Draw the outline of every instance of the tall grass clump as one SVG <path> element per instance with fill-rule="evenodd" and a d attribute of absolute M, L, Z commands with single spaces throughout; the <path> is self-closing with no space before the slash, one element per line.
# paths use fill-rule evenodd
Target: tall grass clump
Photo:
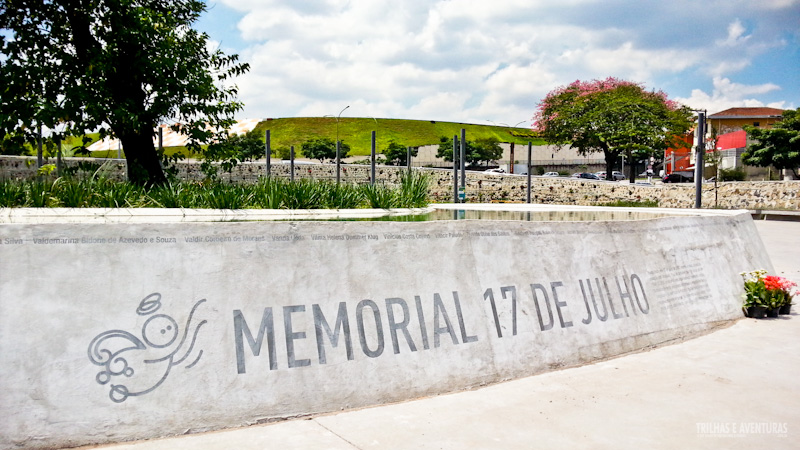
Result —
<path fill-rule="evenodd" d="M 428 189 L 430 181 L 430 175 L 420 172 L 405 172 L 401 177 L 401 185 L 399 197 L 399 207 L 411 208 L 412 207 L 424 207 L 429 203 L 428 194 Z"/>
<path fill-rule="evenodd" d="M 362 191 L 356 186 L 344 183 L 340 184 L 329 182 L 323 182 L 321 187 L 322 189 L 322 207 L 330 209 L 353 209 L 357 208 L 363 204 L 365 199 Z"/>
<path fill-rule="evenodd" d="M 362 192 L 370 208 L 383 209 L 397 208 L 401 203 L 397 190 L 386 186 L 382 184 L 375 184 L 373 185 L 366 185 L 362 186 Z"/>
<path fill-rule="evenodd" d="M 52 196 L 53 184 L 54 183 L 45 181 L 37 180 L 24 184 L 25 195 L 26 197 L 23 207 L 51 207 L 58 206 L 57 199 Z"/>
<path fill-rule="evenodd" d="M 58 178 L 53 182 L 51 194 L 58 206 L 73 208 L 89 207 L 94 206 L 92 202 L 93 194 L 93 188 L 96 184 L 93 179 L 83 179 L 79 180 L 64 178 Z"/>
<path fill-rule="evenodd" d="M 171 182 L 166 184 L 150 188 L 147 194 L 148 206 L 162 208 L 197 208 L 202 207 L 203 203 L 200 197 L 200 191 L 201 189 L 197 183 L 181 182 Z"/>
<path fill-rule="evenodd" d="M 105 179 L 99 179 L 91 185 L 87 185 L 91 188 L 93 194 L 89 201 L 90 206 L 106 208 L 118 208 L 139 207 L 148 206 L 148 198 L 145 189 L 131 183 L 121 183 Z"/>
<path fill-rule="evenodd" d="M 18 207 L 25 206 L 26 202 L 26 192 L 25 188 L 22 184 L 10 181 L 11 180 L 0 180 L 0 207 L 4 206 L 11 207 Z"/>
<path fill-rule="evenodd" d="M 204 187 L 199 193 L 203 203 L 209 207 L 215 209 L 243 209 L 249 207 L 253 202 L 253 194 L 252 190 L 246 187 L 238 185 L 231 185 L 220 182 L 215 182 L 204 186 Z"/>
<path fill-rule="evenodd" d="M 284 201 L 284 194 L 285 190 L 283 186 L 286 182 L 282 179 L 278 178 L 269 177 L 260 179 L 257 183 L 252 186 L 253 192 L 253 196 L 252 200 L 254 208 L 265 209 L 279 209 L 283 207 Z"/>
<path fill-rule="evenodd" d="M 289 182 L 282 185 L 282 189 L 283 207 L 290 209 L 317 209 L 322 207 L 322 183 L 306 179 L 300 179 L 302 180 Z"/>
<path fill-rule="evenodd" d="M 219 181 L 193 182 L 175 182 L 148 188 L 125 182 L 119 182 L 101 177 L 78 178 L 69 176 L 49 180 L 45 177 L 26 181 L 0 180 L 0 207 L 89 207 L 112 208 L 143 207 L 169 208 L 258 209 L 352 209 L 365 207 L 385 209 L 392 208 L 425 206 L 428 200 L 427 193 L 429 177 L 418 172 L 402 175 L 400 187 L 388 187 L 382 184 L 358 186 L 346 183 L 339 184 L 328 181 L 317 181 L 306 179 L 291 181 L 279 178 L 265 178 L 254 184 L 232 184 Z"/>

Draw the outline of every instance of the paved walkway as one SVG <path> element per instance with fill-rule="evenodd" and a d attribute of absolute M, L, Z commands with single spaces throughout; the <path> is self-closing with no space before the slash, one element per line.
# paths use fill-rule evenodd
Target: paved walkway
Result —
<path fill-rule="evenodd" d="M 524 378 L 475 390 L 378 407 L 226 431 L 101 447 L 118 450 L 209 449 L 428 449 L 641 448 L 788 449 L 800 446 L 800 319 L 796 311 L 790 316 L 764 320 L 744 319 L 727 328 L 681 343 L 581 367 Z M 757 221 L 757 226 L 778 273 L 800 283 L 800 222 Z"/>

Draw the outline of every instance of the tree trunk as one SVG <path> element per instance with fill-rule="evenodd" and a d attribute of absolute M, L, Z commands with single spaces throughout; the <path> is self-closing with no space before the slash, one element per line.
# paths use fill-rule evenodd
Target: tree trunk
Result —
<path fill-rule="evenodd" d="M 145 186 L 151 186 L 165 184 L 167 180 L 161 165 L 160 160 L 153 143 L 150 128 L 144 133 L 133 133 L 121 135 L 120 137 L 124 150 L 127 163 L 128 180 L 135 184 Z"/>
<path fill-rule="evenodd" d="M 616 154 L 609 149 L 604 149 L 603 151 L 605 159 L 606 165 L 606 180 L 613 180 L 613 173 L 614 167 L 618 158 Z"/>
<path fill-rule="evenodd" d="M 629 164 L 628 163 L 629 179 L 630 183 L 635 183 L 636 179 L 636 170 L 635 163 L 633 159 L 631 150 L 627 150 L 626 154 Z"/>
<path fill-rule="evenodd" d="M 613 180 L 613 174 L 614 166 L 615 161 L 607 159 L 606 160 L 606 180 Z"/>

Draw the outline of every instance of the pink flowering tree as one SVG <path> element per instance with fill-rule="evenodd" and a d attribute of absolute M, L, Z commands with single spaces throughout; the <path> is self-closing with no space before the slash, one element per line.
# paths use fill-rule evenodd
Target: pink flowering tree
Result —
<path fill-rule="evenodd" d="M 607 178 L 612 180 L 612 172 L 622 154 L 626 155 L 629 161 L 633 161 L 633 157 L 644 158 L 668 147 L 686 146 L 678 138 L 693 127 L 693 115 L 690 109 L 668 98 L 663 91 L 648 91 L 640 84 L 615 78 L 608 78 L 603 80 L 577 81 L 551 91 L 538 105 L 533 119 L 534 127 L 546 141 L 557 146 L 571 145 L 583 155 L 602 151 L 605 157 Z M 629 179 L 635 180 L 635 167 L 630 164 Z"/>

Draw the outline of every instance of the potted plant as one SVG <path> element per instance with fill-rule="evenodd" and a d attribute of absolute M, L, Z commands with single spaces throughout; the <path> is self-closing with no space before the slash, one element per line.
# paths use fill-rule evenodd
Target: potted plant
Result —
<path fill-rule="evenodd" d="M 772 276 L 767 276 L 763 278 L 767 292 L 770 297 L 770 306 L 777 309 L 780 314 L 790 314 L 793 294 L 792 289 L 797 286 L 796 283 L 790 281 L 782 277 Z"/>
<path fill-rule="evenodd" d="M 782 277 L 768 275 L 764 269 L 741 273 L 744 280 L 743 309 L 747 317 L 762 318 L 766 315 L 770 317 L 776 317 L 780 314 L 790 314 L 793 294 L 792 290 L 796 284 Z"/>
<path fill-rule="evenodd" d="M 766 274 L 766 270 L 757 270 L 753 271 L 740 273 L 744 280 L 743 309 L 746 317 L 757 318 L 762 318 L 766 316 L 767 306 L 765 302 L 766 296 L 766 286 L 763 278 Z"/>

